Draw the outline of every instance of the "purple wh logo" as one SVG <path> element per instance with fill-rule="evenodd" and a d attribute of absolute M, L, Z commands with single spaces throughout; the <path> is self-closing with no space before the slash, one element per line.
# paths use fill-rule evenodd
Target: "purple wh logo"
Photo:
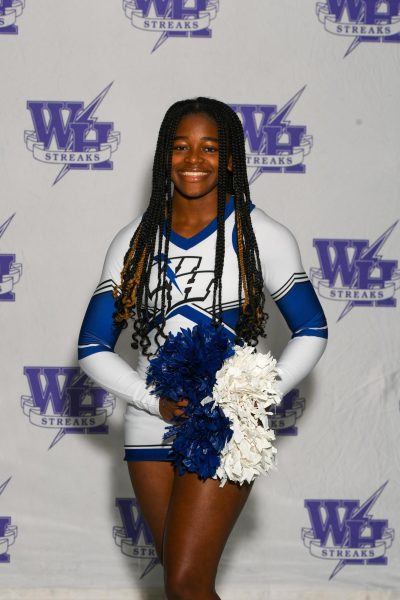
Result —
<path fill-rule="evenodd" d="M 279 110 L 276 105 L 236 104 L 231 104 L 232 109 L 236 111 L 242 121 L 247 149 L 246 156 L 247 166 L 255 170 L 250 178 L 249 183 L 253 183 L 262 173 L 305 173 L 304 157 L 310 153 L 313 140 L 312 136 L 306 134 L 306 126 L 292 125 L 287 117 L 299 99 L 305 88 L 304 87 Z"/>
<path fill-rule="evenodd" d="M 0 516 L 0 564 L 10 562 L 10 555 L 8 552 L 10 546 L 14 543 L 18 533 L 17 526 L 11 524 L 11 517 L 7 516 Z M 0 485 L 0 497 L 11 479 L 11 477 Z"/>
<path fill-rule="evenodd" d="M 155 551 L 153 539 L 150 531 L 142 516 L 139 505 L 136 498 L 120 498 L 116 497 L 116 505 L 119 509 L 122 526 L 113 526 L 113 535 L 115 543 L 120 547 L 122 553 L 127 556 L 133 558 L 143 559 L 147 561 L 145 568 L 140 577 L 141 579 L 150 572 L 159 562 Z"/>
<path fill-rule="evenodd" d="M 15 254 L 5 253 L 7 254 L 0 254 L 0 301 L 15 301 L 14 287 L 19 281 L 22 274 L 22 264 L 14 262 L 16 258 Z M 0 240 L 15 215 L 14 212 L 0 227 Z"/>
<path fill-rule="evenodd" d="M 111 416 L 114 410 L 116 402 L 115 397 L 103 389 L 96 386 L 91 381 L 78 367 L 24 367 L 24 373 L 28 380 L 31 396 L 21 395 L 21 406 L 25 415 L 29 418 L 30 423 L 42 428 L 59 430 L 51 444 L 50 449 L 66 434 L 108 434 L 107 418 Z"/>
<path fill-rule="evenodd" d="M 400 43 L 400 0 L 327 0 L 316 3 L 316 12 L 319 20 L 324 26 L 325 30 L 332 34 L 354 38 L 346 52 L 345 57 L 351 53 L 361 42 L 377 43 L 386 42 L 395 43 Z"/>
<path fill-rule="evenodd" d="M 16 21 L 18 17 L 20 17 L 25 7 L 25 0 L 0 0 L 0 35 L 5 34 L 18 34 L 18 28 L 16 25 Z"/>
<path fill-rule="evenodd" d="M 85 107 L 83 101 L 27 101 L 27 107 L 30 111 L 34 126 L 34 130 L 26 130 L 24 135 L 26 147 L 33 153 L 33 157 L 38 161 L 50 164 L 62 165 L 61 169 L 53 184 L 56 184 L 69 170 L 113 170 L 113 163 L 111 159 L 112 153 L 116 151 L 120 142 L 120 133 L 113 130 L 114 123 L 110 122 L 100 122 L 94 114 L 111 87 L 112 82 L 91 102 Z"/>
<path fill-rule="evenodd" d="M 329 579 L 333 578 L 345 565 L 387 565 L 386 551 L 391 545 L 394 538 L 394 529 L 388 527 L 388 519 L 374 519 L 370 511 L 388 482 L 386 482 L 360 506 L 360 500 L 336 499 L 317 499 L 305 500 L 305 508 L 307 508 L 312 528 L 302 528 L 301 534 L 304 545 L 308 548 L 311 555 L 320 559 L 338 561 Z"/>
<path fill-rule="evenodd" d="M 317 251 L 321 268 L 310 268 L 310 278 L 319 295 L 330 300 L 345 302 L 345 306 L 340 315 L 338 321 L 348 314 L 353 307 L 395 307 L 397 302 L 395 296 L 396 291 L 400 286 L 400 272 L 397 268 L 398 260 L 384 260 L 379 253 L 381 248 L 392 232 L 398 221 L 397 221 L 373 243 L 363 239 L 333 239 L 325 238 L 313 240 L 313 244 Z"/>
<path fill-rule="evenodd" d="M 274 412 L 269 418 L 269 422 L 271 429 L 273 429 L 277 435 L 298 435 L 298 429 L 296 423 L 297 419 L 303 414 L 305 406 L 305 398 L 300 397 L 299 390 L 295 388 L 284 396 L 280 404 L 274 407 Z"/>
<path fill-rule="evenodd" d="M 208 38 L 212 37 L 210 26 L 212 20 L 216 17 L 219 7 L 219 0 L 123 0 L 123 7 L 125 14 L 129 19 L 134 27 L 138 29 L 159 34 L 159 37 L 151 52 L 156 50 L 169 38 L 176 37 Z"/>

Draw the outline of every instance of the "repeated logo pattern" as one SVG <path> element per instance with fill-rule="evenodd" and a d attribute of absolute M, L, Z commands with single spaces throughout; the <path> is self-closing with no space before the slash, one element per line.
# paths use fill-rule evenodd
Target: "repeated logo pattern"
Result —
<path fill-rule="evenodd" d="M 17 19 L 21 16 L 25 7 L 25 0 L 0 0 L 0 35 L 9 34 L 18 34 L 18 28 L 16 24 Z"/>
<path fill-rule="evenodd" d="M 34 130 L 25 130 L 25 145 L 32 153 L 34 158 L 40 162 L 61 165 L 61 169 L 53 184 L 55 184 L 71 170 L 113 170 L 112 154 L 117 150 L 120 140 L 120 133 L 113 130 L 114 124 L 110 122 L 101 122 L 94 115 L 110 88 L 111 83 L 91 102 L 85 107 L 83 101 L 28 101 L 27 106 L 31 114 Z"/>
<path fill-rule="evenodd" d="M 319 21 L 323 24 L 326 31 L 335 35 L 353 38 L 345 56 L 349 55 L 361 42 L 378 43 L 386 42 L 395 43 L 400 43 L 400 0 L 328 0 L 316 3 L 316 11 Z"/>
<path fill-rule="evenodd" d="M 280 109 L 276 105 L 240 104 L 230 104 L 240 117 L 242 121 L 246 142 L 246 153 L 247 167 L 253 170 L 249 180 L 250 185 L 263 173 L 305 173 L 306 169 L 304 159 L 311 151 L 313 140 L 312 136 L 306 133 L 306 125 L 293 125 L 287 118 L 304 91 L 305 86 Z"/>
<path fill-rule="evenodd" d="M 345 306 L 339 316 L 338 321 L 348 314 L 353 307 L 395 307 L 397 303 L 395 294 L 400 286 L 400 273 L 397 260 L 389 259 L 383 259 L 380 253 L 381 249 L 396 226 L 398 221 L 391 225 L 378 239 L 371 243 L 365 239 L 337 239 L 323 238 L 313 239 L 320 263 L 320 268 L 310 268 L 310 278 L 319 295 L 330 300 L 345 302 Z"/>
<path fill-rule="evenodd" d="M 299 389 L 295 388 L 283 397 L 279 405 L 273 407 L 273 414 L 268 418 L 270 427 L 274 430 L 276 435 L 298 435 L 298 429 L 296 425 L 297 419 L 300 418 L 304 411 L 305 407 L 305 398 L 300 397 Z"/>
<path fill-rule="evenodd" d="M 219 7 L 219 0 L 177 0 L 123 0 L 123 8 L 126 16 L 134 27 L 141 30 L 158 34 L 158 39 L 151 52 L 155 52 L 168 38 L 176 38 L 189 37 L 202 39 L 211 37 L 212 33 L 210 28 L 211 22 L 216 17 Z"/>
<path fill-rule="evenodd" d="M 65 434 L 108 434 L 107 420 L 113 413 L 116 403 L 115 397 L 96 385 L 77 367 L 35 367 L 24 367 L 24 373 L 27 377 L 31 395 L 21 395 L 21 405 L 24 414 L 28 417 L 31 424 L 42 428 L 59 430 L 50 446 L 50 449 L 63 438 Z"/>
<path fill-rule="evenodd" d="M 388 561 L 386 554 L 387 549 L 391 547 L 394 536 L 394 530 L 388 527 L 388 519 L 375 519 L 370 511 L 388 483 L 387 481 L 361 505 L 360 500 L 336 499 L 315 499 L 305 500 L 305 507 L 308 511 L 311 524 L 311 528 L 302 528 L 301 536 L 304 544 L 312 556 L 326 560 L 333 560 L 338 562 L 330 576 L 330 580 L 346 565 L 386 565 Z"/>
<path fill-rule="evenodd" d="M 139 505 L 136 498 L 130 498 L 116 497 L 116 505 L 119 510 L 122 526 L 113 526 L 113 537 L 115 542 L 120 548 L 122 553 L 127 557 L 141 559 L 145 561 L 145 567 L 140 577 L 141 579 L 150 572 L 159 562 L 155 551 L 153 539 L 150 531 L 141 513 Z"/>
<path fill-rule="evenodd" d="M 0 516 L 0 564 L 6 563 L 10 563 L 10 556 L 9 551 L 10 547 L 14 544 L 18 533 L 18 529 L 16 525 L 11 524 L 11 516 Z M 0 484 L 0 496 L 2 495 L 10 481 L 11 477 L 2 484 Z"/>
<path fill-rule="evenodd" d="M 20 280 L 22 273 L 22 264 L 16 262 L 16 255 L 9 253 L 2 253 L 0 256 L 0 302 L 15 301 L 14 287 Z M 15 215 L 14 212 L 0 227 L 0 239 L 1 239 Z"/>

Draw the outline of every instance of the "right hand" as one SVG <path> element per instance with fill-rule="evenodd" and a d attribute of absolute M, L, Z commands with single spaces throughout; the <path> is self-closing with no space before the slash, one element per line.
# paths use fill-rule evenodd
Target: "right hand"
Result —
<path fill-rule="evenodd" d="M 176 417 L 182 416 L 185 412 L 184 408 L 188 406 L 188 399 L 182 399 L 178 402 L 171 400 L 166 397 L 160 397 L 159 402 L 159 411 L 162 417 L 165 421 L 170 422 Z"/>

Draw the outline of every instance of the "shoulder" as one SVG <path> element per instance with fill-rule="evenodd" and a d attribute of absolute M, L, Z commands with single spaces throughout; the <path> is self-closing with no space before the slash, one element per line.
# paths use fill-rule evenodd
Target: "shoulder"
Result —
<path fill-rule="evenodd" d="M 298 245 L 294 235 L 288 228 L 268 215 L 268 214 L 258 207 L 255 207 L 251 213 L 251 218 L 257 242 L 260 248 L 267 250 L 269 255 L 281 252 L 298 252 Z"/>
<path fill-rule="evenodd" d="M 129 247 L 132 238 L 136 230 L 142 219 L 142 215 L 140 215 L 121 229 L 116 234 L 112 240 L 110 245 L 108 249 L 107 256 L 114 255 L 120 255 L 122 252 L 123 256 L 124 256 Z"/>
<path fill-rule="evenodd" d="M 109 278 L 113 279 L 115 281 L 121 271 L 123 264 L 125 255 L 130 245 L 130 242 L 136 230 L 142 219 L 142 214 L 120 230 L 114 237 L 107 251 L 103 269 L 102 279 Z"/>

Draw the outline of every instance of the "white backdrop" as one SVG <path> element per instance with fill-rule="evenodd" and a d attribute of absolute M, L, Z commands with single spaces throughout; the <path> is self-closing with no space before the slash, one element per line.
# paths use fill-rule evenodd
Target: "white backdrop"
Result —
<path fill-rule="evenodd" d="M 83 314 L 100 273 L 106 249 L 115 233 L 143 210 L 148 198 L 152 158 L 161 119 L 168 105 L 179 99 L 201 95 L 219 98 L 247 114 L 249 164 L 264 160 L 264 172 L 249 166 L 253 202 L 294 231 L 301 248 L 305 270 L 312 275 L 330 325 L 328 351 L 311 376 L 286 401 L 277 422 L 278 470 L 258 482 L 223 555 L 218 585 L 223 599 L 400 598 L 400 554 L 395 532 L 399 525 L 400 462 L 398 268 L 400 225 L 391 228 L 399 217 L 399 22 L 400 2 L 287 0 L 160 1 L 113 2 L 107 1 L 5 0 L 0 1 L 0 132 L 0 302 L 1 334 L 0 597 L 39 599 L 161 598 L 162 570 L 152 562 L 153 548 L 135 504 L 122 454 L 122 403 L 93 388 L 77 371 L 76 342 Z M 289 334 L 271 301 L 267 343 L 278 355 Z M 164 37 L 166 28 L 210 26 L 208 37 Z M 299 172 L 270 170 L 280 156 L 284 164 L 297 160 Z M 127 335 L 119 342 L 118 350 L 135 364 Z M 193 11 L 194 20 L 178 19 L 180 6 Z M 70 168 L 83 160 L 101 168 L 84 170 Z M 100 143 L 84 130 L 93 123 Z M 90 416 L 84 402 L 98 403 Z M 84 147 L 70 140 L 93 140 Z"/>

